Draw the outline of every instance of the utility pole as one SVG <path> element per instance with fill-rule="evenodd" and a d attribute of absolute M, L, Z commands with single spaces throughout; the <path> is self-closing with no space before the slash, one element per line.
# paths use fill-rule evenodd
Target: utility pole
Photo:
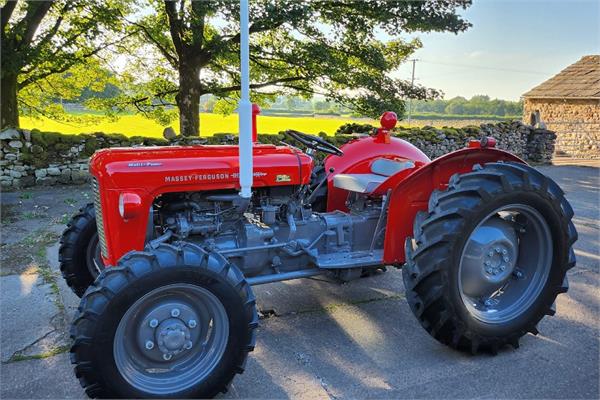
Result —
<path fill-rule="evenodd" d="M 414 88 L 415 72 L 416 63 L 419 59 L 413 59 L 408 61 L 412 61 L 412 71 L 411 84 L 411 88 Z M 410 97 L 409 100 L 408 120 L 408 124 L 409 128 L 411 126 L 412 106 L 412 97 Z"/>

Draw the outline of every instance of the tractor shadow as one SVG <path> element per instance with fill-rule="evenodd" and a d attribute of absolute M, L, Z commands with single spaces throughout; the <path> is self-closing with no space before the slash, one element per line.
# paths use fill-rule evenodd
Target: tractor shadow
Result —
<path fill-rule="evenodd" d="M 264 311 L 273 310 L 270 317 L 261 320 L 256 351 L 250 355 L 247 372 L 234 380 L 235 392 L 224 397 L 313 398 L 390 398 L 547 397 L 588 397 L 598 393 L 598 275 L 590 272 L 572 274 L 570 294 L 559 297 L 557 317 L 544 319 L 540 325 L 540 336 L 526 335 L 521 341 L 521 349 L 504 348 L 498 356 L 483 355 L 471 356 L 454 351 L 436 342 L 420 327 L 405 301 L 401 272 L 392 269 L 382 274 L 341 285 L 324 278 L 298 280 L 255 287 L 259 308 Z M 577 385 L 575 392 L 566 382 Z"/>

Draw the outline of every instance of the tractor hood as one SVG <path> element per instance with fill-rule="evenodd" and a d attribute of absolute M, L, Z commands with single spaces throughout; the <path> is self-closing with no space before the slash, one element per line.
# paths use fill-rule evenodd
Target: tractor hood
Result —
<path fill-rule="evenodd" d="M 211 146 L 180 146 L 133 148 L 114 148 L 97 151 L 90 160 L 90 172 L 104 189 L 136 188 L 146 192 L 158 194 L 163 192 L 229 189 L 239 189 L 239 167 L 238 146 L 234 145 Z M 253 187 L 308 184 L 314 161 L 305 154 L 285 146 L 265 145 L 258 144 L 253 147 L 254 166 Z"/>

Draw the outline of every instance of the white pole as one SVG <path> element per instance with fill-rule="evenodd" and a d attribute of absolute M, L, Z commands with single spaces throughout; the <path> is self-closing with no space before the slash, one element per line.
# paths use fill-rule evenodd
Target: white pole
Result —
<path fill-rule="evenodd" d="M 251 106 L 249 94 L 249 21 L 248 0 L 240 0 L 240 55 L 241 77 L 241 96 L 238 106 L 239 128 L 239 177 L 241 189 L 240 196 L 244 198 L 250 198 L 253 176 L 253 164 L 251 124 Z"/>

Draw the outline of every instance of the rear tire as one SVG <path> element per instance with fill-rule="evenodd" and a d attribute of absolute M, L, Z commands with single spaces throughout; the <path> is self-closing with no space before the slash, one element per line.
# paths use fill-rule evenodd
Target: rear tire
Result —
<path fill-rule="evenodd" d="M 143 252 L 130 252 L 119 261 L 118 266 L 105 269 L 84 295 L 71 329 L 71 360 L 81 384 L 89 397 L 118 398 L 158 397 L 165 398 L 208 398 L 225 391 L 236 373 L 243 372 L 248 353 L 255 346 L 255 332 L 258 322 L 254 296 L 242 273 L 218 254 L 206 252 L 198 246 L 187 242 L 174 245 L 163 244 Z M 186 342 L 177 344 L 179 334 L 186 335 Z"/>
<path fill-rule="evenodd" d="M 72 217 L 60 239 L 59 257 L 60 269 L 63 277 L 68 285 L 78 297 L 81 297 L 87 288 L 104 268 L 104 264 L 100 255 L 100 250 L 94 206 L 91 202 L 79 210 L 79 213 Z"/>
<path fill-rule="evenodd" d="M 402 270 L 409 306 L 424 329 L 440 342 L 454 348 L 471 352 L 486 351 L 494 354 L 507 343 L 517 349 L 520 337 L 528 333 L 538 334 L 537 324 L 546 315 L 555 315 L 554 303 L 557 295 L 568 290 L 567 271 L 575 265 L 575 256 L 572 246 L 578 237 L 572 221 L 573 211 L 562 191 L 552 180 L 530 167 L 516 163 L 490 163 L 483 167 L 476 165 L 472 173 L 452 176 L 446 191 L 434 191 L 430 198 L 428 212 L 420 212 L 415 219 L 414 238 L 406 238 L 406 264 Z M 505 232 L 509 235 L 499 237 L 509 245 L 507 254 L 501 241 L 493 242 L 493 232 Z M 496 286 L 486 287 L 488 280 L 506 273 Z M 516 251 L 511 256 L 510 237 L 515 239 Z M 480 301 L 473 300 L 471 292 L 478 292 Z M 476 285 L 471 289 L 466 286 L 473 280 Z M 542 254 L 537 260 L 533 255 Z"/>

